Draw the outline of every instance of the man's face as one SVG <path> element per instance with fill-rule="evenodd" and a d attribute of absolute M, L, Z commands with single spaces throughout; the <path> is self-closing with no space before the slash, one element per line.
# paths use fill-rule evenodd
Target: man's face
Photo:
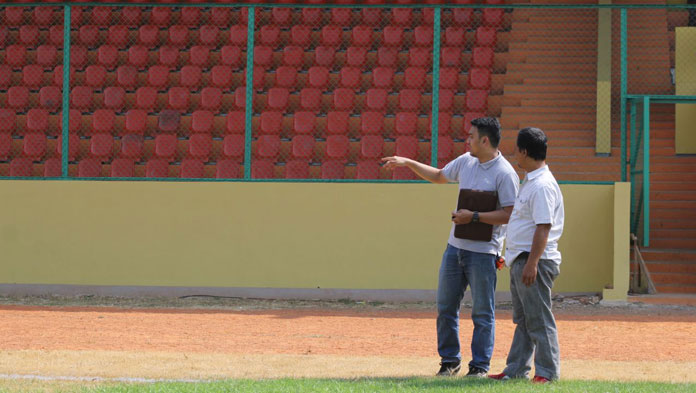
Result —
<path fill-rule="evenodd" d="M 515 159 L 519 167 L 522 168 L 522 164 L 526 157 L 526 152 L 523 152 L 519 147 L 515 146 L 514 151 Z"/>
<path fill-rule="evenodd" d="M 474 126 L 473 125 L 469 131 L 469 135 L 467 141 L 469 148 L 470 153 L 473 157 L 477 157 L 480 152 L 482 147 L 481 144 L 481 139 L 477 127 Z"/>

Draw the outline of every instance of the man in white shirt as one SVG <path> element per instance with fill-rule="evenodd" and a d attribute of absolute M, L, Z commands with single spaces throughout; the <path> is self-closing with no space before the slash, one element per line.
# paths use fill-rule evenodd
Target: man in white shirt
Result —
<path fill-rule="evenodd" d="M 506 262 L 510 268 L 510 285 L 513 307 L 513 318 L 516 328 L 507 361 L 507 366 L 501 374 L 489 375 L 492 379 L 528 378 L 533 360 L 535 368 L 533 382 L 544 383 L 558 379 L 560 375 L 560 356 L 556 324 L 552 311 L 551 288 L 560 271 L 561 255 L 557 247 L 563 230 L 564 218 L 563 196 L 554 177 L 546 164 L 547 139 L 542 130 L 535 128 L 524 128 L 518 133 L 516 156 L 520 168 L 527 172 L 514 206 L 507 230 L 506 247 Z"/>
<path fill-rule="evenodd" d="M 519 179 L 514 169 L 498 150 L 500 138 L 500 124 L 496 118 L 479 118 L 473 120 L 468 139 L 470 151 L 456 158 L 441 169 L 436 168 L 402 157 L 388 157 L 383 159 L 387 169 L 405 165 L 422 178 L 434 183 L 459 182 L 459 189 L 466 189 L 497 192 L 498 198 L 497 210 L 489 212 L 476 212 L 464 209 L 453 212 L 451 218 L 453 223 L 448 242 L 440 267 L 437 296 L 438 317 L 437 326 L 438 352 L 441 358 L 439 376 L 453 376 L 461 369 L 461 355 L 459 337 L 459 309 L 466 288 L 470 286 L 473 303 L 472 318 L 474 325 L 471 347 L 472 356 L 467 376 L 484 377 L 488 372 L 494 345 L 495 315 L 496 256 L 502 249 L 505 226 L 512 210 L 519 185 Z M 494 226 L 491 241 L 476 241 L 454 237 L 454 225 L 481 222 Z"/>

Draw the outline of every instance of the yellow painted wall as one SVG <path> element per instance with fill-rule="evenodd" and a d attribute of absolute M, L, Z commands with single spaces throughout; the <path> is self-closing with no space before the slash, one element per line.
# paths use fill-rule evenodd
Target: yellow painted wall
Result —
<path fill-rule="evenodd" d="M 388 289 L 435 289 L 437 281 L 437 271 L 450 227 L 449 217 L 456 200 L 457 185 L 398 184 L 140 182 L 24 181 L 1 181 L 0 193 L 3 202 L 0 212 L 0 245 L 4 259 L 0 266 L 0 284 L 39 284 L 305 288 Z M 614 186 L 564 185 L 566 228 L 561 243 L 564 260 L 555 290 L 561 292 L 599 292 L 613 280 Z M 508 291 L 507 271 L 499 277 L 499 291 Z"/>
<path fill-rule="evenodd" d="M 676 39 L 675 44 L 675 80 L 676 84 L 675 89 L 677 95 L 696 95 L 696 27 L 677 27 L 675 30 Z M 675 111 L 675 150 L 677 154 L 696 154 L 696 125 L 696 104 L 676 104 Z"/>

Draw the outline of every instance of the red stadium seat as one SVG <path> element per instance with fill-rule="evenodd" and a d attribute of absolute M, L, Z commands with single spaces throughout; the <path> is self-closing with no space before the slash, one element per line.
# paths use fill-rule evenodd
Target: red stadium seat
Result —
<path fill-rule="evenodd" d="M 138 7 L 132 6 L 134 7 L 123 7 L 121 11 L 122 13 L 122 18 L 121 22 L 130 26 L 139 26 L 142 22 L 142 7 Z"/>
<path fill-rule="evenodd" d="M 27 177 L 32 176 L 33 168 L 33 164 L 32 159 L 28 158 L 14 158 L 10 163 L 10 176 L 15 177 Z"/>
<path fill-rule="evenodd" d="M 102 165 L 100 159 L 92 158 L 81 160 L 78 164 L 78 177 L 101 177 Z"/>
<path fill-rule="evenodd" d="M 113 146 L 113 137 L 108 134 L 103 134 L 99 133 L 94 135 L 90 139 L 90 154 L 94 157 L 103 159 L 107 157 L 111 154 Z"/>
<path fill-rule="evenodd" d="M 354 102 L 355 94 L 354 90 L 346 88 L 339 88 L 334 91 L 333 98 L 333 108 L 338 111 L 346 111 L 351 112 L 354 107 Z"/>
<path fill-rule="evenodd" d="M 217 65 L 211 68 L 211 81 L 213 85 L 219 87 L 228 88 L 232 82 L 232 67 L 225 65 Z"/>
<path fill-rule="evenodd" d="M 336 51 L 334 47 L 326 46 L 319 46 L 315 48 L 315 64 L 319 66 L 331 67 L 333 65 L 335 53 Z"/>
<path fill-rule="evenodd" d="M 489 47 L 475 47 L 472 52 L 472 67 L 492 68 L 493 64 L 493 60 L 494 54 L 493 49 Z"/>
<path fill-rule="evenodd" d="M 197 110 L 192 113 L 191 129 L 195 133 L 210 133 L 212 130 L 214 122 L 214 116 L 212 112 L 205 110 Z"/>
<path fill-rule="evenodd" d="M 454 98 L 455 94 L 454 90 L 446 89 L 439 89 L 439 111 L 450 111 L 452 108 L 454 102 Z"/>
<path fill-rule="evenodd" d="M 191 65 L 187 65 L 182 68 L 180 74 L 180 85 L 191 88 L 197 88 L 201 85 L 202 72 L 201 68 L 197 66 Z"/>
<path fill-rule="evenodd" d="M 211 152 L 212 146 L 212 139 L 210 135 L 206 134 L 194 134 L 190 136 L 188 143 L 188 153 L 190 157 L 198 158 L 207 161 Z"/>
<path fill-rule="evenodd" d="M 125 65 L 118 67 L 116 72 L 117 80 L 117 84 L 125 88 L 131 89 L 135 87 L 137 81 L 136 79 L 138 74 L 136 68 L 132 66 Z"/>
<path fill-rule="evenodd" d="M 46 152 L 46 138 L 45 134 L 35 133 L 29 133 L 24 136 L 23 143 L 23 152 L 25 156 L 34 160 L 41 160 Z"/>
<path fill-rule="evenodd" d="M 43 84 L 43 67 L 34 63 L 29 65 L 25 65 L 22 70 L 23 82 L 24 85 L 35 89 Z"/>
<path fill-rule="evenodd" d="M 39 30 L 38 26 L 34 25 L 22 25 L 19 30 L 19 43 L 26 46 L 30 47 L 34 47 L 37 45 L 39 37 Z"/>
<path fill-rule="evenodd" d="M 292 45 L 301 47 L 306 49 L 310 44 L 311 36 L 311 32 L 312 32 L 310 27 L 306 25 L 296 25 L 291 28 L 291 41 Z"/>
<path fill-rule="evenodd" d="M 106 70 L 103 66 L 99 65 L 91 65 L 86 68 L 85 75 L 85 83 L 89 86 L 97 88 L 100 88 L 104 85 L 106 76 Z"/>
<path fill-rule="evenodd" d="M 231 66 L 236 68 L 241 66 L 246 59 L 242 59 L 242 49 L 237 46 L 223 46 L 220 53 L 220 60 L 223 65 Z"/>
<path fill-rule="evenodd" d="M 54 111 L 61 107 L 62 103 L 62 96 L 61 89 L 55 86 L 45 86 L 40 89 L 39 94 L 39 104 L 41 108 L 48 109 Z"/>
<path fill-rule="evenodd" d="M 179 60 L 179 51 L 177 47 L 171 46 L 161 46 L 158 52 L 159 58 L 159 64 L 168 67 L 172 69 L 176 67 Z"/>
<path fill-rule="evenodd" d="M 361 75 L 362 73 L 360 69 L 356 67 L 343 67 L 340 72 L 340 86 L 347 88 L 356 89 L 360 87 L 361 81 Z"/>
<path fill-rule="evenodd" d="M 438 138 L 438 160 L 446 160 L 452 158 L 454 144 L 452 138 L 447 135 L 440 135 Z"/>
<path fill-rule="evenodd" d="M 388 46 L 398 47 L 402 46 L 403 42 L 403 35 L 404 31 L 403 27 L 390 25 L 383 28 L 382 35 L 383 45 Z"/>
<path fill-rule="evenodd" d="M 136 134 L 142 135 L 145 131 L 147 127 L 147 114 L 145 110 L 132 109 L 126 112 L 125 121 L 125 128 L 126 132 Z"/>
<path fill-rule="evenodd" d="M 15 130 L 17 117 L 16 115 L 16 111 L 8 109 L 0 108 L 0 132 L 5 133 L 10 133 Z"/>
<path fill-rule="evenodd" d="M 408 157 L 406 158 L 416 159 L 418 148 L 418 139 L 414 136 L 398 136 L 396 139 L 396 144 L 395 153 L 397 156 Z"/>
<path fill-rule="evenodd" d="M 146 177 L 151 178 L 164 178 L 169 177 L 169 171 L 168 164 L 167 160 L 161 159 L 152 159 L 147 162 L 146 167 Z"/>
<path fill-rule="evenodd" d="M 274 163 L 270 161 L 266 160 L 253 160 L 252 163 L 252 168 L 251 172 L 252 178 L 258 179 L 273 178 L 274 176 Z"/>
<path fill-rule="evenodd" d="M 487 108 L 488 91 L 484 90 L 477 90 L 473 89 L 467 91 L 466 96 L 466 106 L 469 111 L 474 112 L 486 112 Z"/>
<path fill-rule="evenodd" d="M 7 94 L 7 105 L 19 111 L 23 111 L 27 108 L 29 101 L 29 97 L 30 93 L 28 88 L 25 86 L 13 86 L 8 89 Z M 91 93 L 90 96 L 91 99 Z"/>
<path fill-rule="evenodd" d="M 296 68 L 303 66 L 303 60 L 304 52 L 302 48 L 298 46 L 285 46 L 283 50 L 283 63 L 284 65 Z"/>
<path fill-rule="evenodd" d="M 185 159 L 181 162 L 180 171 L 180 178 L 200 178 L 204 177 L 204 172 L 205 168 L 203 162 L 197 159 Z"/>
<path fill-rule="evenodd" d="M 16 27 L 22 25 L 24 20 L 24 12 L 25 8 L 19 7 L 5 7 L 4 10 L 4 23 L 10 26 Z"/>
<path fill-rule="evenodd" d="M 441 49 L 441 67 L 450 67 L 459 68 L 461 64 L 461 57 L 462 52 L 460 48 L 456 47 L 445 47 Z"/>
<path fill-rule="evenodd" d="M 475 34 L 476 46 L 483 47 L 494 47 L 496 44 L 496 29 L 493 27 L 486 27 L 482 26 L 477 29 Z"/>
<path fill-rule="evenodd" d="M 113 131 L 115 120 L 115 114 L 113 110 L 105 109 L 100 109 L 94 111 L 92 118 L 92 129 L 96 131 L 96 133 L 109 133 Z"/>
<path fill-rule="evenodd" d="M 254 49 L 254 64 L 263 68 L 270 68 L 272 64 L 273 58 L 273 49 L 268 46 L 256 46 Z"/>
<path fill-rule="evenodd" d="M 171 160 L 173 159 L 176 153 L 177 143 L 177 139 L 175 135 L 165 134 L 160 134 L 155 137 L 155 155 L 160 158 Z"/>
<path fill-rule="evenodd" d="M 245 140 L 243 135 L 235 134 L 230 135 L 225 135 L 223 142 L 223 155 L 227 157 L 239 158 L 243 156 L 244 152 Z"/>
<path fill-rule="evenodd" d="M 246 104 L 246 87 L 242 86 L 243 87 L 238 87 L 235 91 L 235 106 L 242 109 L 245 108 Z"/>
<path fill-rule="evenodd" d="M 114 25 L 109 27 L 107 37 L 107 41 L 109 44 L 121 49 L 126 47 L 129 43 L 129 31 L 127 27 L 123 25 Z"/>
<path fill-rule="evenodd" d="M 377 135 L 364 135 L 361 139 L 360 143 L 361 149 L 361 153 L 362 157 L 367 158 L 381 158 L 383 154 L 383 149 L 384 141 L 382 137 Z"/>
<path fill-rule="evenodd" d="M 110 177 L 135 177 L 135 168 L 133 160 L 121 158 L 112 161 L 111 168 Z"/>
<path fill-rule="evenodd" d="M 322 89 L 326 88 L 328 83 L 329 73 L 328 69 L 326 67 L 312 66 L 308 71 L 308 81 L 310 86 L 316 88 Z"/>
<path fill-rule="evenodd" d="M 396 63 L 398 55 L 398 49 L 391 47 L 380 47 L 377 52 L 377 59 L 379 67 L 388 67 L 392 68 L 396 67 Z"/>
<path fill-rule="evenodd" d="M 327 134 L 347 134 L 348 130 L 349 114 L 348 112 L 338 111 L 332 111 L 327 113 Z"/>
<path fill-rule="evenodd" d="M 306 111 L 318 111 L 320 107 L 322 94 L 320 89 L 313 88 L 305 88 L 300 91 L 300 107 Z"/>
<path fill-rule="evenodd" d="M 133 45 L 128 50 L 128 62 L 132 65 L 138 68 L 144 68 L 148 63 L 149 50 L 145 47 L 141 45 Z M 160 48 L 160 61 L 162 61 L 161 57 L 163 52 Z"/>
<path fill-rule="evenodd" d="M 432 50 L 427 48 L 419 47 L 409 48 L 408 59 L 408 65 L 414 67 L 429 67 L 432 62 Z"/>
<path fill-rule="evenodd" d="M 99 39 L 99 28 L 94 25 L 84 25 L 79 28 L 78 43 L 79 44 L 89 47 L 95 47 Z"/>
<path fill-rule="evenodd" d="M 297 74 L 297 69 L 294 67 L 285 66 L 277 67 L 275 78 L 275 86 L 285 88 L 291 88 L 295 86 Z"/>
<path fill-rule="evenodd" d="M 361 13 L 362 21 L 366 24 L 372 26 L 379 26 L 383 21 L 384 16 L 381 13 L 381 9 L 371 8 L 362 8 Z"/>
<path fill-rule="evenodd" d="M 279 135 L 281 133 L 283 120 L 283 112 L 265 111 L 260 115 L 260 129 L 262 133 L 267 134 Z"/>
<path fill-rule="evenodd" d="M 215 47 L 218 45 L 220 37 L 220 32 L 218 26 L 212 25 L 203 25 L 199 27 L 199 43 L 204 46 L 209 47 Z"/>
<path fill-rule="evenodd" d="M 72 89 L 70 100 L 72 108 L 82 110 L 87 110 L 91 108 L 92 104 L 92 98 L 93 92 L 91 87 L 85 86 L 77 86 Z"/>
<path fill-rule="evenodd" d="M 182 7 L 180 13 L 180 19 L 183 24 L 187 26 L 195 26 L 201 24 L 201 8 L 197 7 Z"/>
<path fill-rule="evenodd" d="M 292 160 L 287 162 L 285 166 L 285 178 L 290 179 L 304 179 L 309 178 L 309 166 L 307 160 Z"/>
<path fill-rule="evenodd" d="M 441 89 L 448 89 L 457 90 L 459 85 L 459 72 L 458 68 L 452 67 L 442 67 L 440 70 L 440 80 L 439 85 Z"/>
<path fill-rule="evenodd" d="M 26 119 L 26 126 L 27 130 L 31 132 L 44 133 L 47 131 L 49 122 L 49 114 L 47 110 L 43 109 L 32 108 L 27 112 Z"/>
<path fill-rule="evenodd" d="M 380 165 L 378 161 L 374 160 L 365 160 L 357 162 L 356 179 L 379 179 Z"/>
<path fill-rule="evenodd" d="M 301 112 L 295 112 L 293 120 L 293 129 L 296 134 L 312 134 L 314 130 L 314 123 L 317 116 L 312 112 L 299 111 Z"/>
<path fill-rule="evenodd" d="M 229 41 L 231 45 L 236 46 L 243 48 L 246 48 L 247 42 L 247 25 L 234 25 L 230 27 Z"/>
<path fill-rule="evenodd" d="M 265 46 L 273 48 L 277 46 L 279 42 L 280 28 L 275 25 L 263 25 L 260 30 L 260 36 L 259 44 Z"/>
<path fill-rule="evenodd" d="M 321 42 L 323 46 L 333 47 L 337 47 L 341 45 L 342 37 L 342 30 L 339 26 L 333 25 L 327 25 L 322 28 L 321 33 Z"/>
<path fill-rule="evenodd" d="M 91 14 L 91 18 L 88 16 L 88 20 L 93 23 L 100 25 L 109 25 L 109 20 L 115 10 L 110 7 L 93 7 Z"/>
<path fill-rule="evenodd" d="M 75 159 L 79 151 L 79 142 L 80 140 L 78 135 L 72 132 L 69 136 L 69 143 L 68 150 L 69 148 L 68 156 L 71 161 Z M 58 142 L 56 145 L 56 153 L 58 156 L 62 156 L 62 136 L 58 136 Z"/>
<path fill-rule="evenodd" d="M 148 111 L 153 111 L 154 109 L 157 98 L 157 90 L 153 87 L 141 87 L 136 90 L 135 99 L 136 99 L 135 106 L 140 109 L 144 109 Z"/>
<path fill-rule="evenodd" d="M 280 137 L 277 135 L 262 135 L 258 137 L 256 148 L 256 156 L 263 158 L 272 158 L 274 159 L 278 156 L 280 148 Z"/>
<path fill-rule="evenodd" d="M 49 29 L 48 39 L 48 43 L 57 47 L 61 47 L 63 44 L 63 28 L 62 24 L 60 25 L 52 25 Z"/>
<path fill-rule="evenodd" d="M 381 134 L 383 129 L 384 115 L 382 112 L 375 112 L 369 111 L 361 113 L 361 132 L 363 135 L 372 134 Z"/>
<path fill-rule="evenodd" d="M 125 100 L 125 90 L 121 87 L 108 86 L 104 90 L 104 106 L 108 108 L 113 110 L 120 111 L 123 109 Z"/>
<path fill-rule="evenodd" d="M 139 160 L 141 159 L 143 152 L 143 138 L 141 135 L 131 134 L 127 134 L 122 136 L 121 141 L 121 156 L 132 159 Z"/>
<path fill-rule="evenodd" d="M 448 47 L 452 47 L 461 48 L 465 45 L 465 28 L 458 24 L 457 26 L 450 26 L 445 29 L 445 38 L 442 46 Z"/>
<path fill-rule="evenodd" d="M 216 167 L 216 178 L 221 179 L 238 178 L 240 177 L 239 164 L 233 160 L 222 160 L 217 162 Z"/>
<path fill-rule="evenodd" d="M 112 69 L 115 67 L 118 60 L 118 50 L 115 46 L 111 45 L 103 45 L 98 48 L 97 54 L 97 59 L 99 64 L 107 68 Z"/>
<path fill-rule="evenodd" d="M 431 47 L 433 44 L 433 28 L 430 26 L 417 26 L 414 30 L 414 40 L 416 46 L 425 47 Z"/>
<path fill-rule="evenodd" d="M 411 112 L 400 112 L 396 114 L 395 121 L 395 130 L 398 135 L 415 136 L 416 134 L 418 118 L 418 114 Z"/>
<path fill-rule="evenodd" d="M 56 10 L 52 7 L 35 7 L 33 11 L 33 23 L 39 26 L 43 27 L 47 27 L 56 22 L 54 18 L 58 16 L 54 11 Z"/>
<path fill-rule="evenodd" d="M 16 68 L 25 65 L 26 49 L 23 45 L 9 45 L 5 50 L 5 62 L 11 66 Z"/>
<path fill-rule="evenodd" d="M 224 7 L 212 7 L 210 11 L 210 19 L 213 24 L 220 26 L 227 27 L 231 23 L 232 13 L 230 8 Z"/>
<path fill-rule="evenodd" d="M 315 144 L 315 138 L 309 135 L 297 135 L 292 138 L 291 148 L 293 157 L 300 158 L 310 158 L 312 157 Z"/>
<path fill-rule="evenodd" d="M 352 46 L 347 48 L 346 53 L 346 64 L 351 67 L 361 68 L 365 65 L 367 52 L 367 49 L 363 47 Z"/>
<path fill-rule="evenodd" d="M 395 180 L 416 180 L 417 178 L 415 174 L 409 168 L 405 167 L 398 167 L 393 170 L 392 174 L 392 178 Z"/>
<path fill-rule="evenodd" d="M 374 31 L 372 27 L 364 25 L 357 25 L 352 30 L 352 47 L 368 47 L 372 45 L 373 41 L 373 33 Z"/>
<path fill-rule="evenodd" d="M 489 90 L 491 85 L 491 71 L 487 68 L 482 68 L 474 67 L 469 70 L 468 85 L 469 89 L 474 89 Z"/>
<path fill-rule="evenodd" d="M 226 132 L 232 134 L 243 134 L 245 130 L 245 112 L 241 111 L 235 111 L 227 113 L 226 124 Z"/>
<path fill-rule="evenodd" d="M 473 9 L 469 8 L 455 8 L 453 11 L 453 18 L 454 22 L 457 26 L 461 26 L 465 28 L 471 26 L 472 22 L 473 13 Z"/>
<path fill-rule="evenodd" d="M 172 133 L 177 132 L 180 126 L 180 118 L 181 116 L 179 112 L 171 110 L 162 110 L 159 115 L 158 120 L 158 129 L 162 132 L 168 133 Z"/>
<path fill-rule="evenodd" d="M 404 72 L 404 87 L 411 89 L 427 89 L 431 86 L 426 86 L 426 78 L 427 70 L 422 67 L 407 67 Z"/>
<path fill-rule="evenodd" d="M 168 28 L 168 43 L 172 46 L 182 48 L 188 45 L 190 41 L 190 32 L 187 26 L 179 25 L 174 25 Z"/>
<path fill-rule="evenodd" d="M 169 77 L 169 68 L 164 66 L 156 65 L 149 68 L 148 73 L 148 85 L 162 89 L 167 84 Z"/>
<path fill-rule="evenodd" d="M 331 8 L 331 17 L 333 25 L 343 26 L 347 26 L 351 25 L 352 13 L 351 9 L 345 8 Z"/>
<path fill-rule="evenodd" d="M 399 108 L 404 111 L 413 112 L 417 112 L 420 110 L 421 98 L 421 94 L 419 90 L 413 89 L 403 89 L 399 94 Z"/>
<path fill-rule="evenodd" d="M 271 110 L 285 111 L 287 108 L 289 96 L 289 90 L 285 88 L 277 87 L 269 89 L 267 96 L 268 100 L 267 104 L 267 108 Z"/>
<path fill-rule="evenodd" d="M 331 160 L 322 162 L 321 169 L 321 179 L 341 179 L 345 178 L 345 166 L 343 162 L 334 160 Z"/>
<path fill-rule="evenodd" d="M 187 111 L 189 104 L 189 89 L 182 87 L 171 87 L 167 93 L 168 97 L 168 107 L 171 109 L 183 111 Z"/>
<path fill-rule="evenodd" d="M 62 164 L 60 158 L 52 158 L 45 161 L 44 166 L 44 172 L 43 177 L 60 177 L 62 174 Z"/>
<path fill-rule="evenodd" d="M 271 9 L 271 11 L 273 24 L 278 26 L 287 27 L 292 24 L 292 9 L 288 8 L 275 7 Z"/>
<path fill-rule="evenodd" d="M 330 158 L 337 159 L 342 159 L 346 158 L 349 150 L 350 142 L 347 136 L 343 135 L 328 135 L 326 142 L 326 156 Z"/>
<path fill-rule="evenodd" d="M 366 95 L 366 103 L 368 110 L 375 111 L 382 111 L 385 109 L 387 100 L 388 92 L 384 89 L 373 88 L 367 90 Z"/>
<path fill-rule="evenodd" d="M 44 67 L 54 67 L 57 63 L 57 50 L 55 46 L 51 45 L 42 45 L 37 48 L 36 53 L 36 60 L 38 64 Z"/>
<path fill-rule="evenodd" d="M 8 65 L 4 64 L 0 64 L 0 87 L 6 89 L 11 85 L 13 72 L 11 67 Z M 61 83 L 62 81 L 62 72 L 61 74 Z"/>
<path fill-rule="evenodd" d="M 318 25 L 321 21 L 323 10 L 319 8 L 302 8 L 301 10 L 303 23 L 311 26 Z"/>
<path fill-rule="evenodd" d="M 138 42 L 143 45 L 149 48 L 155 47 L 158 43 L 159 30 L 157 26 L 151 25 L 144 25 L 139 28 L 138 33 Z M 174 26 L 172 26 L 169 30 L 171 36 Z"/>
<path fill-rule="evenodd" d="M 219 111 L 222 103 L 222 92 L 219 88 L 215 87 L 204 87 L 201 91 L 201 97 L 200 108 L 212 111 L 217 112 Z"/>

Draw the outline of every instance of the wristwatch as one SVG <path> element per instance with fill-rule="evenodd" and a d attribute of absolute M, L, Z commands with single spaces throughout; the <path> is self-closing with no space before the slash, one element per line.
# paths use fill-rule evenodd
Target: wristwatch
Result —
<path fill-rule="evenodd" d="M 480 222 L 479 217 L 479 212 L 474 210 L 471 222 L 474 223 L 478 223 Z"/>

